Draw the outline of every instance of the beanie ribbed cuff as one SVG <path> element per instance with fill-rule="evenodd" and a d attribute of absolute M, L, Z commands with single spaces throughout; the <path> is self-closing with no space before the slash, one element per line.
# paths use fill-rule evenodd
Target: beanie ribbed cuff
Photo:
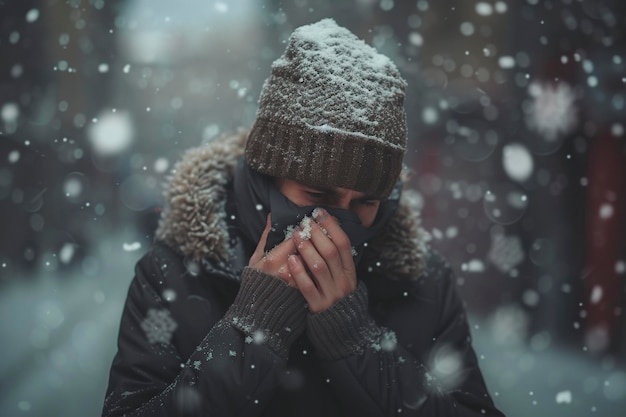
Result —
<path fill-rule="evenodd" d="M 351 294 L 345 297 L 329 308 L 323 311 L 308 316 L 307 329 L 307 335 L 318 351 L 321 358 L 333 360 L 353 355 L 362 353 L 368 345 L 375 343 L 383 332 L 373 321 L 368 312 L 368 299 L 366 286 L 360 281 L 356 290 Z"/>
<path fill-rule="evenodd" d="M 383 199 L 389 196 L 401 171 L 405 148 L 359 133 L 324 127 L 289 125 L 261 118 L 257 118 L 250 132 L 245 153 L 247 161 L 252 169 L 269 176 L 292 179 L 314 186 L 347 188 L 365 193 L 369 196 Z"/>
<path fill-rule="evenodd" d="M 303 333 L 308 312 L 305 299 L 297 289 L 288 285 L 282 280 L 250 267 L 245 267 L 241 277 L 241 287 L 233 303 L 225 315 L 224 320 L 251 337 L 253 342 L 261 342 L 266 344 L 282 356 L 286 356 L 291 344 Z"/>

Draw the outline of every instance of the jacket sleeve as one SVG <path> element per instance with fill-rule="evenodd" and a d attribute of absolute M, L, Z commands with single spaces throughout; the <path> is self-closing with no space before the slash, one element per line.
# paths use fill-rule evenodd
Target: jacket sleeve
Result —
<path fill-rule="evenodd" d="M 473 350 L 464 308 L 454 288 L 450 269 L 446 268 L 438 282 L 440 317 L 406 317 L 406 326 L 413 327 L 415 332 L 421 332 L 420 325 L 425 320 L 438 320 L 438 330 L 435 334 L 423 335 L 431 340 L 427 352 L 412 352 L 401 345 L 393 331 L 377 325 L 368 313 L 368 298 L 366 286 L 360 281 L 356 291 L 329 309 L 308 317 L 307 333 L 322 360 L 327 379 L 348 415 L 371 416 L 422 416 L 437 417 L 504 416 L 495 407 L 488 393 Z M 428 358 L 426 363 L 418 358 Z"/>
<path fill-rule="evenodd" d="M 279 371 L 284 367 L 289 346 L 303 330 L 306 318 L 305 301 L 299 293 L 279 280 L 255 270 L 246 268 L 241 276 L 241 286 L 235 300 L 226 313 L 208 332 L 189 357 L 182 357 L 175 340 L 169 337 L 174 329 L 185 336 L 184 327 L 188 324 L 176 322 L 177 316 L 160 296 L 155 287 L 165 279 L 161 267 L 149 254 L 137 264 L 135 276 L 130 287 L 122 317 L 118 341 L 118 350 L 111 368 L 108 390 L 103 409 L 103 416 L 211 416 L 215 415 L 250 416 L 259 415 L 275 390 Z"/>

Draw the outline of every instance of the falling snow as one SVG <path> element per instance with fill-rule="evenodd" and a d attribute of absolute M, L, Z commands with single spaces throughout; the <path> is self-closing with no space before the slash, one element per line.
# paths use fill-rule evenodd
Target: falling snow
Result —
<path fill-rule="evenodd" d="M 16 103 L 7 103 L 3 105 L 1 112 L 0 110 L 0 115 L 2 119 L 5 124 L 10 123 L 14 123 L 17 119 L 19 115 L 19 109 Z"/>
<path fill-rule="evenodd" d="M 461 265 L 461 270 L 467 272 L 477 273 L 486 271 L 485 270 L 485 266 L 484 262 L 480 259 L 471 259 L 471 260 Z"/>
<path fill-rule="evenodd" d="M 9 163 L 13 163 L 12 164 L 19 162 L 20 156 L 20 152 L 15 150 L 10 152 L 7 159 L 8 159 Z"/>
<path fill-rule="evenodd" d="M 590 300 L 591 304 L 596 304 L 600 302 L 602 298 L 603 294 L 603 290 L 601 286 L 597 285 L 595 286 L 594 286 L 591 293 Z"/>
<path fill-rule="evenodd" d="M 90 141 L 96 154 L 104 157 L 117 155 L 127 150 L 132 144 L 134 140 L 134 129 L 132 119 L 130 113 L 121 111 L 102 113 L 94 123 L 89 126 L 87 133 Z"/>
<path fill-rule="evenodd" d="M 624 136 L 624 126 L 620 123 L 616 123 L 611 126 L 611 134 L 616 137 L 619 137 Z"/>
<path fill-rule="evenodd" d="M 488 16 L 492 14 L 493 12 L 493 7 L 491 3 L 483 2 L 477 2 L 475 6 L 476 13 L 482 16 Z"/>
<path fill-rule="evenodd" d="M 13 319 L 0 332 L 4 344 L 0 367 L 14 377 L 12 386 L 0 395 L 0 415 L 44 415 L 49 408 L 69 417 L 99 413 L 110 359 L 114 356 L 117 326 L 134 264 L 154 239 L 154 228 L 166 204 L 161 189 L 186 148 L 208 143 L 239 126 L 248 127 L 256 114 L 257 95 L 271 63 L 283 50 L 285 37 L 299 20 L 331 16 L 347 25 L 355 15 L 377 23 L 353 26 L 378 49 L 393 56 L 408 81 L 406 106 L 410 141 L 405 198 L 412 187 L 424 227 L 433 232 L 430 242 L 459 273 L 455 280 L 467 309 L 477 356 L 495 401 L 507 415 L 588 417 L 621 415 L 626 399 L 626 372 L 619 359 L 624 355 L 622 330 L 626 309 L 621 285 L 626 274 L 623 236 L 615 232 L 624 219 L 623 192 L 601 190 L 603 182 L 620 181 L 626 125 L 626 63 L 622 2 L 477 0 L 460 6 L 435 1 L 359 0 L 346 9 L 337 2 L 297 1 L 283 4 L 217 1 L 183 8 L 176 2 L 132 1 L 113 13 L 110 1 L 45 1 L 35 7 L 0 4 L 0 43 L 4 59 L 0 105 L 0 200 L 5 218 L 0 256 L 1 310 Z M 140 330 L 151 344 L 170 343 L 178 325 L 168 310 L 156 308 L 147 311 Z M 460 381 L 450 380 L 460 366 L 457 352 L 448 345 L 428 358 L 430 382 L 454 389 Z M 394 333 L 385 333 L 370 346 L 382 354 L 405 351 Z M 164 283 L 154 295 L 166 309 L 189 301 Z M 185 258 L 185 279 L 203 276 L 203 261 Z M 262 345 L 268 335 L 253 331 L 245 342 Z M 605 264 L 595 265 L 590 239 L 604 246 L 597 251 Z M 602 159 L 599 168 L 589 164 L 593 155 L 611 155 Z M 399 294 L 405 302 L 419 292 L 401 290 Z M 390 263 L 380 260 L 370 270 L 383 271 Z M 202 363 L 215 359 L 211 349 L 202 354 Z M 187 363 L 188 367 L 201 372 L 201 360 Z M 226 351 L 233 361 L 242 357 L 242 352 Z M 315 352 L 298 350 L 313 359 Z M 405 355 L 397 363 L 413 360 Z"/>
<path fill-rule="evenodd" d="M 513 57 L 509 56 L 502 56 L 498 59 L 498 63 L 501 69 L 509 69 L 514 67 L 515 65 L 515 60 Z"/>
<path fill-rule="evenodd" d="M 175 290 L 168 288 L 164 290 L 163 291 L 162 296 L 164 300 L 168 301 L 169 302 L 174 302 L 177 298 L 177 294 Z"/>
<path fill-rule="evenodd" d="M 136 251 L 140 249 L 141 249 L 141 243 L 139 242 L 134 242 L 130 243 L 124 243 L 123 246 L 123 250 L 129 252 Z"/>
<path fill-rule="evenodd" d="M 40 13 L 38 9 L 31 9 L 27 12 L 26 16 L 26 20 L 28 23 L 32 23 L 36 21 L 39 17 Z"/>
<path fill-rule="evenodd" d="M 517 143 L 511 143 L 503 146 L 502 157 L 502 163 L 506 173 L 512 179 L 521 182 L 526 181 L 534 173 L 534 165 L 533 158 L 527 148 L 523 144 Z"/>
<path fill-rule="evenodd" d="M 577 109 L 575 105 L 576 97 L 571 87 L 566 82 L 560 82 L 555 85 L 548 83 L 532 82 L 527 90 L 531 100 L 526 111 L 526 123 L 530 129 L 543 137 L 546 141 L 554 141 L 559 137 L 570 133 L 574 128 L 578 122 L 577 115 Z"/>
<path fill-rule="evenodd" d="M 614 212 L 613 205 L 608 203 L 605 203 L 600 206 L 598 216 L 602 219 L 608 219 L 612 217 Z"/>
<path fill-rule="evenodd" d="M 525 258 L 524 249 L 523 251 L 521 240 L 518 236 L 505 236 L 501 234 L 496 234 L 492 238 L 488 256 L 489 261 L 499 270 L 504 273 L 508 272 L 519 265 Z"/>
<path fill-rule="evenodd" d="M 61 249 L 59 253 L 59 259 L 62 263 L 66 264 L 70 263 L 75 253 L 76 245 L 71 243 L 65 243 L 61 248 Z"/>

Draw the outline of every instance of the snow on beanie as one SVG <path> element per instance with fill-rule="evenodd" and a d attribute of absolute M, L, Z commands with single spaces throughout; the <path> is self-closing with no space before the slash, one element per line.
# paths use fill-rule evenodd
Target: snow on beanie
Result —
<path fill-rule="evenodd" d="M 245 151 L 246 160 L 252 169 L 270 176 L 293 179 L 309 185 L 349 188 L 381 199 L 389 196 L 402 168 L 402 160 L 406 150 L 406 117 L 404 106 L 406 84 L 396 67 L 389 58 L 381 54 L 331 19 L 325 19 L 315 23 L 297 28 L 290 37 L 284 54 L 273 63 L 270 77 L 265 82 L 261 92 L 255 123 L 250 132 Z"/>

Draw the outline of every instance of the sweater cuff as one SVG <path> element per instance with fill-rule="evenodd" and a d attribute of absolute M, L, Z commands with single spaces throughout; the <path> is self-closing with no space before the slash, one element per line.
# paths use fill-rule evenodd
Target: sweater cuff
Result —
<path fill-rule="evenodd" d="M 334 360 L 361 353 L 370 345 L 376 345 L 381 338 L 382 330 L 375 324 L 368 311 L 368 296 L 365 284 L 359 281 L 355 291 L 342 299 L 329 308 L 320 312 L 308 315 L 307 332 L 308 336 L 322 358 Z"/>
<path fill-rule="evenodd" d="M 225 315 L 224 321 L 248 335 L 247 342 L 264 343 L 281 355 L 286 357 L 290 346 L 304 331 L 307 311 L 306 301 L 299 291 L 282 280 L 256 269 L 246 267 L 241 276 L 241 286 L 235 300 Z"/>

